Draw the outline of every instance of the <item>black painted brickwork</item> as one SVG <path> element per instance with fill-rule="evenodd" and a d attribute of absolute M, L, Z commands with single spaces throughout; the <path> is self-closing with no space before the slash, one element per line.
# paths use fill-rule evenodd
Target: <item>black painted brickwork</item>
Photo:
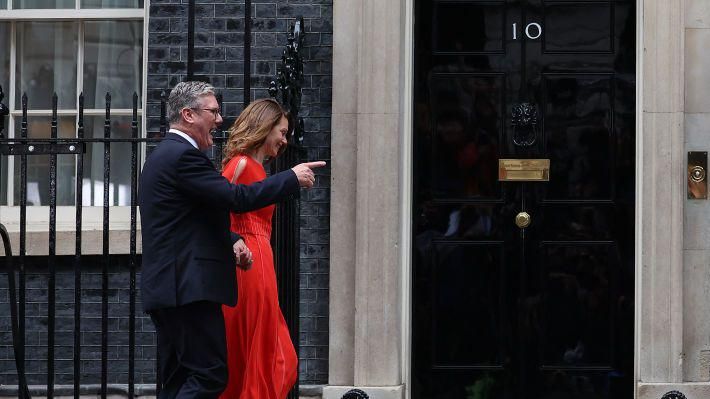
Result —
<path fill-rule="evenodd" d="M 306 130 L 305 141 L 308 159 L 330 161 L 330 141 L 332 82 L 332 0 L 252 0 L 252 50 L 251 77 L 252 99 L 266 97 L 269 83 L 276 75 L 276 69 L 287 41 L 287 30 L 299 15 L 304 17 L 306 34 L 303 51 L 305 76 L 302 109 Z M 329 234 L 329 190 L 330 173 L 328 167 L 317 171 L 316 188 L 302 193 L 301 212 L 301 281 L 300 384 L 323 384 L 327 382 Z M 229 126 L 243 108 L 243 62 L 244 0 L 196 0 L 195 74 L 205 76 L 223 95 L 225 128 Z M 152 0 L 150 10 L 148 59 L 148 131 L 159 131 L 160 93 L 185 79 L 187 55 L 187 0 Z"/>
<path fill-rule="evenodd" d="M 45 385 L 47 381 L 47 325 L 48 303 L 47 290 L 48 272 L 47 257 L 28 257 L 26 265 L 26 367 L 29 384 Z M 82 260 L 81 321 L 81 384 L 100 384 L 101 354 L 102 258 L 98 256 L 84 256 Z M 129 260 L 128 256 L 112 256 L 110 263 L 108 302 L 108 361 L 109 365 L 108 384 L 126 384 L 128 380 Z M 73 384 L 74 324 L 74 275 L 73 256 L 57 256 L 56 271 L 55 380 L 55 384 Z M 136 370 L 135 383 L 155 383 L 155 337 L 153 324 L 148 316 L 143 313 L 138 292 L 136 300 Z M 0 385 L 17 385 L 17 378 L 13 352 L 8 300 L 8 280 L 4 269 L 0 279 L 0 358 Z"/>

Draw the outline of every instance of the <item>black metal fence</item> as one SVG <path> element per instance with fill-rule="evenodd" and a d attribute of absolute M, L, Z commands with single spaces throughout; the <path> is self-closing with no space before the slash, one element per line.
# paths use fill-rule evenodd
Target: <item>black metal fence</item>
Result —
<path fill-rule="evenodd" d="M 86 137 L 83 93 L 79 97 L 75 137 L 60 137 L 57 95 L 53 94 L 49 138 L 32 137 L 28 123 L 28 97 L 22 97 L 18 134 L 8 139 L 4 133 L 4 120 L 9 110 L 2 105 L 3 95 L 0 87 L 0 158 L 13 159 L 19 170 L 13 181 L 19 210 L 19 249 L 12 251 L 8 232 L 0 222 L 0 230 L 5 251 L 4 264 L 7 275 L 13 351 L 18 378 L 18 397 L 31 397 L 27 387 L 25 352 L 27 287 L 27 210 L 32 208 L 28 201 L 28 166 L 33 157 L 48 156 L 48 205 L 49 209 L 47 272 L 46 397 L 55 397 L 55 354 L 56 316 L 57 238 L 58 156 L 75 158 L 73 203 L 75 215 L 75 237 L 73 261 L 74 287 L 73 332 L 73 394 L 76 399 L 82 392 L 81 324 L 82 320 L 82 279 L 85 257 L 82 253 L 82 222 L 85 203 L 83 182 L 88 146 L 102 147 L 102 195 L 96 195 L 102 199 L 101 262 L 101 340 L 100 394 L 103 399 L 109 394 L 108 322 L 109 318 L 109 278 L 113 257 L 110 253 L 110 209 L 115 203 L 112 199 L 112 161 L 115 146 L 130 146 L 129 181 L 130 235 L 128 255 L 129 263 L 128 368 L 126 384 L 129 399 L 136 395 L 135 369 L 136 333 L 136 278 L 141 263 L 137 248 L 137 180 L 144 150 L 159 142 L 167 131 L 165 94 L 162 101 L 159 131 L 141 135 L 138 96 L 134 92 L 129 137 L 115 137 L 110 94 L 106 94 L 102 137 Z M 299 201 L 291 201 L 278 206 L 274 221 L 273 243 L 279 290 L 279 299 L 295 345 L 298 351 L 299 271 Z M 298 117 L 301 84 L 303 73 L 299 50 L 302 40 L 303 20 L 298 20 L 291 32 L 278 74 L 270 90 L 272 97 L 277 97 L 291 113 L 293 129 L 290 136 L 288 150 L 272 164 L 272 172 L 284 170 L 299 162 L 302 151 L 303 122 Z M 213 162 L 220 166 L 225 130 L 218 130 L 214 136 Z M 297 385 L 288 397 L 297 397 Z"/>
<path fill-rule="evenodd" d="M 109 272 L 111 265 L 109 234 L 111 165 L 112 145 L 119 143 L 131 143 L 130 174 L 130 287 L 129 345 L 128 396 L 133 398 L 135 366 L 136 272 L 139 266 L 139 258 L 137 254 L 137 178 L 139 170 L 139 147 L 157 139 L 139 138 L 138 95 L 133 94 L 133 112 L 131 122 L 132 138 L 112 138 L 111 95 L 106 93 L 104 135 L 100 138 L 85 138 L 84 97 L 80 94 L 76 134 L 76 138 L 58 138 L 57 94 L 52 97 L 52 109 L 50 137 L 45 139 L 28 137 L 28 97 L 23 95 L 19 137 L 8 138 L 0 137 L 0 157 L 13 156 L 19 159 L 19 181 L 12 181 L 18 187 L 20 216 L 19 229 L 19 246 L 16 256 L 5 256 L 6 267 L 10 289 L 10 304 L 12 311 L 12 334 L 20 397 L 30 397 L 26 385 L 25 354 L 26 277 L 27 251 L 28 169 L 29 158 L 44 155 L 49 157 L 49 195 L 48 251 L 47 264 L 48 279 L 47 288 L 47 368 L 46 397 L 54 397 L 56 312 L 57 214 L 57 158 L 59 154 L 70 154 L 76 157 L 75 216 L 74 297 L 74 387 L 75 397 L 79 396 L 81 381 L 82 259 L 82 226 L 84 161 L 88 144 L 99 143 L 103 145 L 103 182 L 102 251 L 101 362 L 101 394 L 104 398 L 108 392 L 108 308 Z M 4 242 L 6 254 L 10 254 L 9 239 Z M 17 284 L 15 289 L 15 271 L 18 275 Z"/>

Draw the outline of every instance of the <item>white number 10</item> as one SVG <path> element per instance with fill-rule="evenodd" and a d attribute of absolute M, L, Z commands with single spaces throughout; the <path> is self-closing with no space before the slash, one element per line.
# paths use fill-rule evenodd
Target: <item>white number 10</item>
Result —
<path fill-rule="evenodd" d="M 532 22 L 525 26 L 525 34 L 529 39 L 534 40 L 539 38 L 542 34 L 542 27 L 540 24 Z M 513 40 L 518 40 L 517 23 L 512 23 L 513 33 Z M 534 36 L 531 32 L 531 28 L 535 28 L 536 32 Z"/>

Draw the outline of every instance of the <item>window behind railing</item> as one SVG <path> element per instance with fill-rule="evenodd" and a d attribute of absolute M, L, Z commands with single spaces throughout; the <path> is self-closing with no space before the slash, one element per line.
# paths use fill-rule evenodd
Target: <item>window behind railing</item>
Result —
<path fill-rule="evenodd" d="M 48 138 L 52 95 L 57 94 L 58 117 L 57 122 L 58 137 L 66 138 L 75 137 L 79 105 L 79 93 L 84 93 L 85 137 L 103 137 L 104 96 L 108 92 L 112 93 L 113 137 L 130 137 L 130 123 L 133 92 L 138 94 L 139 129 L 141 129 L 144 104 L 143 97 L 145 12 L 143 1 L 133 0 L 13 0 L 0 2 L 0 84 L 5 90 L 10 111 L 6 133 L 7 137 L 19 137 L 23 94 L 27 94 L 27 129 L 30 138 Z M 87 147 L 83 180 L 79 189 L 83 191 L 83 205 L 98 205 L 103 203 L 102 193 L 101 146 L 92 144 Z M 28 206 L 49 205 L 49 188 L 44 177 L 49 173 L 49 160 L 45 155 L 29 159 L 27 180 Z M 72 157 L 59 156 L 57 165 L 58 179 L 57 206 L 72 205 L 75 200 L 76 163 Z M 19 175 L 17 161 L 4 160 L 0 165 L 0 205 L 18 205 L 19 191 L 14 183 Z M 130 198 L 128 174 L 117 168 L 109 184 L 110 205 L 128 205 Z M 117 144 L 114 149 L 114 164 L 130 158 L 130 146 Z"/>

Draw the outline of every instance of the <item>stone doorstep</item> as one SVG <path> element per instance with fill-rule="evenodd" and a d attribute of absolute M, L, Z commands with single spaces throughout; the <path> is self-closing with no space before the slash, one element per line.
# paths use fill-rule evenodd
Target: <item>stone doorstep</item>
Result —
<path fill-rule="evenodd" d="M 698 382 L 696 383 L 639 383 L 637 389 L 638 394 L 637 399 L 655 399 L 660 398 L 666 393 L 670 391 L 678 391 L 684 394 L 687 399 L 705 399 L 710 398 L 710 382 Z"/>
<path fill-rule="evenodd" d="M 323 399 L 340 399 L 344 394 L 352 389 L 358 389 L 363 391 L 368 395 L 370 399 L 405 399 L 405 390 L 404 385 L 398 385 L 396 386 L 323 386 Z"/>

